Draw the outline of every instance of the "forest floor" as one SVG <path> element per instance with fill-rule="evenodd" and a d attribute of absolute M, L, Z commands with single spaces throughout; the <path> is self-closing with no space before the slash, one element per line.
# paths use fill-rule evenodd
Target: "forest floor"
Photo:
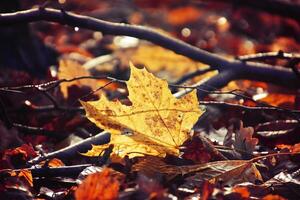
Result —
<path fill-rule="evenodd" d="M 268 1 L 270 5 L 267 9 L 259 3 L 254 6 L 234 4 L 230 1 L 130 0 L 97 1 L 61 0 L 42 4 L 38 1 L 22 2 L 19 9 L 7 9 L 12 14 L 0 15 L 1 58 L 0 85 L 0 199 L 74 199 L 78 200 L 119 199 L 232 199 L 236 200 L 255 199 L 299 199 L 300 183 L 300 122 L 300 53 L 300 29 L 299 16 L 293 12 L 294 8 L 300 7 L 300 3 L 285 1 Z M 279 11 L 271 6 L 271 3 L 283 2 L 288 12 Z"/>

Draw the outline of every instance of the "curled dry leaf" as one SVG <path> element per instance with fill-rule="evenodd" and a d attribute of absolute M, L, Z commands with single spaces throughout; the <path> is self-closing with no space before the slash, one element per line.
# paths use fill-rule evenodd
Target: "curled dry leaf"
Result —
<path fill-rule="evenodd" d="M 101 172 L 97 172 L 88 176 L 87 177 L 79 186 L 75 192 L 75 196 L 76 200 L 113 200 L 118 198 L 118 196 L 120 184 L 116 176 L 114 176 L 114 171 L 108 168 L 106 168 Z"/>
<path fill-rule="evenodd" d="M 257 169 L 254 163 L 250 160 L 231 160 L 210 162 L 205 164 L 193 165 L 178 166 L 170 165 L 166 164 L 162 159 L 155 157 L 145 157 L 133 166 L 133 170 L 137 171 L 141 171 L 149 174 L 161 173 L 166 174 L 169 176 L 184 175 L 195 173 L 199 175 L 203 181 L 207 180 L 211 183 L 215 183 L 219 180 L 222 180 L 227 183 L 238 183 L 246 181 L 251 182 L 255 182 L 255 180 L 262 180 L 261 174 Z"/>
<path fill-rule="evenodd" d="M 33 187 L 33 179 L 31 171 L 28 169 L 20 169 L 22 170 L 15 172 L 17 171 L 12 171 L 8 173 L 12 176 L 18 177 L 21 180 L 26 184 L 27 184 L 31 187 Z"/>
<path fill-rule="evenodd" d="M 233 145 L 235 149 L 244 151 L 250 154 L 254 151 L 256 144 L 257 146 L 258 140 L 258 139 L 252 137 L 254 132 L 254 131 L 253 127 L 244 127 L 242 121 L 240 121 L 240 128 L 235 135 L 235 141 Z"/>
<path fill-rule="evenodd" d="M 233 146 L 236 151 L 248 154 L 252 154 L 258 142 L 258 139 L 252 137 L 254 132 L 254 131 L 253 127 L 244 127 L 242 121 L 238 122 L 240 123 L 239 129 L 236 130 L 236 131 L 233 130 L 233 127 L 229 127 L 228 130 L 226 137 L 224 139 L 224 145 L 227 146 Z M 234 132 L 234 138 L 233 140 L 232 136 Z"/>
<path fill-rule="evenodd" d="M 113 102 L 102 96 L 99 101 L 85 102 L 81 102 L 86 112 L 87 118 L 103 129 L 111 133 L 111 140 L 110 144 L 114 144 L 113 153 L 123 157 L 128 154 L 131 157 L 140 156 L 145 154 L 161 156 L 162 158 L 167 153 L 178 156 L 179 154 L 179 148 L 189 137 L 189 132 L 200 116 L 204 112 L 199 109 L 196 90 L 179 99 L 175 98 L 170 91 L 167 82 L 155 77 L 145 69 L 137 69 L 132 64 L 130 78 L 127 84 L 129 95 L 128 97 L 133 106 L 127 106 L 122 104 L 118 101 Z M 93 147 L 93 150 L 84 155 L 93 156 L 97 156 L 108 146 L 103 146 Z"/>

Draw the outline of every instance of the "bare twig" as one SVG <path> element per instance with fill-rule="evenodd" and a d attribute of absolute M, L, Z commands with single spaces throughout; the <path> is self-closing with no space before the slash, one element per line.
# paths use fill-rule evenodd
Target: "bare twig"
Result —
<path fill-rule="evenodd" d="M 174 84 L 178 85 L 183 83 L 190 79 L 194 78 L 195 77 L 206 73 L 213 70 L 214 69 L 208 68 L 206 69 L 200 69 L 194 72 L 184 75 L 178 80 L 174 83 Z"/>
<path fill-rule="evenodd" d="M 58 158 L 63 160 L 65 159 L 69 159 L 75 156 L 79 154 L 77 153 L 81 153 L 85 152 L 90 149 L 92 144 L 97 145 L 99 145 L 104 144 L 109 142 L 110 134 L 104 131 L 96 135 L 83 140 L 75 144 L 59 150 L 49 153 L 44 156 L 39 156 L 29 161 L 30 164 L 36 164 L 42 161 L 47 160 L 54 158 Z"/>
<path fill-rule="evenodd" d="M 300 59 L 300 54 L 290 53 L 286 53 L 282 51 L 277 51 L 279 52 L 266 52 L 254 54 L 240 56 L 236 58 L 243 61 L 263 61 L 269 59 L 284 59 L 288 60 L 295 59 Z"/>
<path fill-rule="evenodd" d="M 19 124 L 17 123 L 12 123 L 12 126 L 16 128 L 26 134 L 40 135 L 47 136 L 51 138 L 61 139 L 65 137 L 65 136 L 58 132 L 54 131 L 47 130 L 43 128 L 39 127 L 34 127 L 26 125 Z"/>
<path fill-rule="evenodd" d="M 83 171 L 86 167 L 93 166 L 90 164 L 84 164 L 80 165 L 65 166 L 57 167 L 46 167 L 32 168 L 14 169 L 16 170 L 9 169 L 1 170 L 0 173 L 4 173 L 12 171 L 17 172 L 21 171 L 22 170 L 27 170 L 31 171 L 33 177 L 77 177 L 79 173 Z"/>
<path fill-rule="evenodd" d="M 244 91 L 235 90 L 227 91 L 220 91 L 216 88 L 210 85 L 205 84 L 207 81 L 212 79 L 204 79 L 203 82 L 199 82 L 200 88 L 197 84 L 190 86 L 174 84 L 169 84 L 170 87 L 179 88 L 184 88 L 185 90 L 175 93 L 174 96 L 178 98 L 186 94 L 195 89 L 200 90 L 203 94 L 207 93 L 208 94 L 231 94 L 239 97 L 245 99 L 252 101 L 262 106 L 251 107 L 238 104 L 229 103 L 225 102 L 209 101 L 199 101 L 199 104 L 208 106 L 209 105 L 232 108 L 240 109 L 252 111 L 271 111 L 292 113 L 296 114 L 300 113 L 300 111 L 297 110 L 283 109 L 279 107 L 269 105 L 255 100 L 248 96 L 243 94 Z M 18 109 L 7 109 L 8 113 L 15 112 L 20 112 L 24 111 L 31 112 L 44 112 L 55 111 L 60 110 L 58 111 L 73 112 L 84 112 L 83 107 L 77 107 L 59 106 L 59 109 L 53 105 L 41 106 L 36 106 L 32 105 L 31 107 Z M 81 79 L 96 79 L 100 77 L 94 76 L 81 76 L 83 77 L 78 77 L 70 79 L 66 79 L 58 80 L 54 82 L 52 81 L 48 83 L 44 83 L 47 87 L 43 88 L 42 92 L 43 91 L 48 91 L 56 87 L 65 82 L 70 82 L 75 81 Z M 124 83 L 124 80 L 117 79 L 110 77 L 106 78 L 111 81 L 92 92 L 94 92 L 104 88 L 111 83 L 115 82 Z M 26 85 L 15 87 L 14 88 L 22 89 L 26 88 L 26 89 L 30 88 L 43 87 L 40 83 L 39 85 Z M 222 75 L 224 77 L 229 76 L 229 78 L 225 78 L 230 80 L 231 74 L 228 75 L 218 74 L 216 79 L 220 79 L 218 77 Z M 81 99 L 86 96 L 85 94 Z M 103 77 L 100 78 L 103 79 Z"/>
<path fill-rule="evenodd" d="M 300 73 L 298 67 L 297 69 L 297 64 L 299 64 L 300 60 L 300 58 L 293 58 L 287 63 L 287 67 L 291 68 L 295 74 L 296 74 L 299 79 L 300 79 Z"/>
<path fill-rule="evenodd" d="M 236 79 L 248 79 L 269 82 L 291 88 L 299 88 L 300 84 L 300 81 L 291 69 L 259 63 L 246 62 L 235 60 L 230 61 L 223 57 L 208 52 L 195 47 L 177 39 L 167 36 L 152 29 L 140 26 L 116 23 L 109 22 L 90 17 L 79 15 L 69 12 L 63 12 L 59 10 L 47 8 L 40 9 L 37 8 L 13 13 L 1 14 L 0 17 L 0 25 L 9 25 L 19 23 L 28 23 L 42 20 L 56 22 L 63 24 L 67 24 L 71 26 L 75 26 L 103 32 L 104 34 L 119 35 L 126 35 L 150 41 L 158 45 L 166 48 L 172 50 L 177 53 L 211 66 L 211 67 L 220 71 L 234 71 L 236 75 L 232 76 L 230 80 L 222 78 L 224 74 L 221 75 L 209 82 L 215 83 L 214 87 L 221 87 L 225 85 L 230 81 Z M 222 81 L 217 81 L 219 77 Z"/>
<path fill-rule="evenodd" d="M 278 107 L 264 106 L 265 107 L 259 106 L 255 107 L 242 105 L 238 104 L 230 103 L 226 102 L 210 101 L 199 101 L 200 106 L 201 105 L 212 106 L 217 106 L 225 108 L 229 108 L 238 109 L 246 111 L 251 111 L 256 112 L 254 111 L 260 112 L 265 111 L 263 112 L 269 111 L 282 112 L 287 113 L 291 113 L 295 114 L 300 115 L 300 111 L 298 110 L 283 109 Z"/>

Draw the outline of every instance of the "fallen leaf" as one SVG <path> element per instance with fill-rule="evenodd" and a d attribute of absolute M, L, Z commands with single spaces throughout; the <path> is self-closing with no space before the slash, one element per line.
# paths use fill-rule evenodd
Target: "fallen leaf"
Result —
<path fill-rule="evenodd" d="M 261 199 L 264 200 L 286 200 L 286 199 L 278 195 L 269 194 L 265 196 Z"/>
<path fill-rule="evenodd" d="M 181 7 L 174 9 L 169 12 L 168 13 L 167 21 L 171 24 L 174 25 L 180 25 L 194 22 L 199 19 L 199 18 L 202 14 L 201 11 L 194 7 L 190 6 L 185 6 L 187 7 Z"/>
<path fill-rule="evenodd" d="M 54 158 L 52 159 L 48 162 L 48 167 L 56 167 L 65 166 L 65 165 L 60 159 Z"/>
<path fill-rule="evenodd" d="M 117 179 L 113 174 L 114 174 L 112 169 L 107 168 L 100 172 L 99 172 L 89 175 L 79 186 L 75 192 L 75 199 L 78 200 L 113 200 L 118 198 L 119 189 L 120 185 Z"/>
<path fill-rule="evenodd" d="M 188 159 L 193 161 L 196 163 L 205 163 L 209 162 L 212 158 L 214 156 L 212 152 L 209 151 L 209 147 L 208 149 L 207 147 L 199 137 L 192 137 L 191 140 L 186 141 L 184 146 L 185 148 L 183 151 L 182 159 L 183 158 Z"/>
<path fill-rule="evenodd" d="M 214 185 L 210 183 L 207 181 L 205 181 L 203 185 L 202 191 L 201 200 L 206 200 L 210 199 L 211 196 L 214 190 Z"/>
<path fill-rule="evenodd" d="M 278 93 L 274 93 L 270 94 L 266 97 L 260 100 L 267 103 L 273 106 L 278 106 L 283 108 L 292 109 L 295 103 L 295 95 L 291 94 L 283 94 Z"/>
<path fill-rule="evenodd" d="M 81 102 L 86 112 L 87 118 L 103 129 L 111 133 L 111 140 L 110 144 L 114 145 L 113 153 L 123 156 L 129 153 L 129 157 L 135 157 L 137 154 L 142 155 L 146 154 L 155 155 L 163 157 L 167 153 L 178 156 L 179 154 L 179 148 L 189 137 L 189 132 L 200 116 L 203 112 L 199 108 L 196 90 L 179 99 L 175 98 L 170 91 L 168 87 L 168 83 L 164 80 L 155 77 L 145 69 L 138 69 L 131 65 L 131 73 L 129 81 L 127 81 L 127 85 L 129 93 L 128 97 L 133 106 L 127 106 L 122 104 L 118 101 L 114 102 L 109 101 L 106 97 L 102 96 L 99 101 Z M 91 150 L 95 153 L 87 153 L 86 155 L 97 156 L 102 152 Z"/>
<path fill-rule="evenodd" d="M 141 190 L 142 195 L 146 195 L 143 197 L 139 197 L 142 199 L 164 199 L 166 198 L 167 190 L 160 184 L 158 180 L 155 179 L 155 177 L 148 177 L 143 175 L 139 175 L 138 178 L 137 182 L 139 187 L 140 192 Z"/>
<path fill-rule="evenodd" d="M 6 159 L 10 157 L 15 156 L 21 155 L 21 158 L 24 160 L 29 160 L 29 159 L 34 157 L 37 156 L 37 155 L 32 146 L 27 144 L 23 144 L 22 146 L 12 149 L 6 150 L 4 154 L 3 159 Z"/>
<path fill-rule="evenodd" d="M 247 188 L 248 187 L 244 187 L 240 186 L 239 187 L 235 187 L 231 190 L 234 191 L 232 192 L 239 193 L 242 198 L 248 199 L 250 197 L 250 193 Z"/>
<path fill-rule="evenodd" d="M 22 179 L 26 180 L 26 181 L 32 188 L 33 184 L 33 179 L 31 171 L 27 169 L 23 169 L 18 173 L 18 177 Z"/>
<path fill-rule="evenodd" d="M 292 153 L 299 153 L 300 151 L 300 143 L 296 143 L 298 144 L 290 145 L 283 145 L 285 144 L 276 145 L 277 148 L 281 149 L 285 149 L 285 148 L 289 149 Z"/>
<path fill-rule="evenodd" d="M 128 63 L 129 59 L 135 64 L 145 65 L 149 71 L 153 73 L 159 74 L 161 77 L 172 80 L 176 80 L 182 77 L 183 75 L 194 72 L 200 69 L 206 69 L 208 65 L 205 65 L 199 62 L 196 62 L 190 59 L 166 49 L 153 45 L 140 45 L 132 54 L 132 56 L 127 56 L 129 57 L 122 62 Z M 214 72 L 211 76 L 217 73 Z"/>
<path fill-rule="evenodd" d="M 240 127 L 237 131 L 235 135 L 235 141 L 233 145 L 235 149 L 243 151 L 249 154 L 252 154 L 258 142 L 258 139 L 252 137 L 254 132 L 254 131 L 253 127 L 244 127 L 242 121 L 240 121 Z"/>
<path fill-rule="evenodd" d="M 240 121 L 239 124 L 239 128 L 234 131 L 233 128 L 234 127 L 229 127 L 228 130 L 227 134 L 224 139 L 224 145 L 229 147 L 233 146 L 236 151 L 241 153 L 252 154 L 258 142 L 258 139 L 252 137 L 254 132 L 254 131 L 253 127 L 244 127 L 242 121 Z M 234 134 L 234 138 L 233 140 L 233 136 Z"/>
<path fill-rule="evenodd" d="M 92 76 L 90 72 L 77 62 L 75 61 L 64 59 L 66 60 L 60 60 L 59 64 L 58 79 L 71 79 L 84 76 Z M 76 86 L 80 88 L 85 87 L 89 87 L 91 90 L 95 90 L 101 86 L 102 86 L 108 83 L 109 81 L 104 79 L 98 80 L 94 79 L 90 79 L 86 78 L 88 79 L 81 79 L 70 82 L 65 82 L 60 85 L 61 91 L 64 97 L 68 99 L 69 93 L 69 91 L 72 86 Z M 111 89 L 115 89 L 115 87 L 111 85 L 108 85 L 107 88 Z"/>
<path fill-rule="evenodd" d="M 255 180 L 262 180 L 261 174 L 257 169 L 254 163 L 250 160 L 232 160 L 209 162 L 204 164 L 192 165 L 179 166 L 169 165 L 164 162 L 161 158 L 151 156 L 143 158 L 137 163 L 133 165 L 133 171 L 141 171 L 147 174 L 151 174 L 162 173 L 167 175 L 173 177 L 177 175 L 185 175 L 195 173 L 203 180 L 207 180 L 211 183 L 216 183 L 219 179 L 227 183 L 237 183 L 246 181 L 251 182 L 255 182 Z"/>
<path fill-rule="evenodd" d="M 17 171 L 12 171 L 8 173 L 12 176 L 13 176 L 17 177 L 25 183 L 29 185 L 31 187 L 33 187 L 33 179 L 31 171 L 28 169 L 20 169 L 22 170 L 15 172 Z"/>

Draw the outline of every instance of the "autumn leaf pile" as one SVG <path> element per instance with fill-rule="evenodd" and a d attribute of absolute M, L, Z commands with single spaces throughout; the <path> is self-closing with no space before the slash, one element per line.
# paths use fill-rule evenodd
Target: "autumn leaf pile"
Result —
<path fill-rule="evenodd" d="M 157 199 L 245 200 L 252 199 L 274 200 L 299 199 L 300 183 L 300 130 L 299 126 L 300 94 L 298 90 L 251 80 L 234 80 L 222 88 L 215 88 L 208 84 L 200 88 L 194 84 L 209 80 L 220 72 L 209 66 L 143 40 L 126 36 L 112 36 L 79 27 L 68 27 L 52 23 L 40 22 L 30 26 L 33 36 L 55 52 L 57 63 L 53 65 L 43 74 L 33 74 L 25 68 L 20 70 L 10 66 L 1 66 L 0 77 L 0 199 L 42 199 L 49 200 L 68 199 L 72 200 Z M 300 30 L 298 21 L 256 10 L 215 1 L 198 2 L 170 0 L 166 1 L 152 0 L 132 1 L 125 3 L 121 1 L 90 1 L 69 0 L 48 2 L 44 5 L 112 21 L 154 27 L 156 31 L 179 39 L 200 48 L 223 56 L 228 59 L 261 52 L 291 52 L 293 57 L 300 51 L 299 38 Z M 299 73 L 299 60 L 275 58 L 257 61 L 288 67 L 295 61 L 293 70 Z M 41 3 L 33 1 L 21 3 L 24 9 Z M 30 65 L 30 58 L 21 61 Z M 18 46 L 19 55 L 25 55 Z"/>

